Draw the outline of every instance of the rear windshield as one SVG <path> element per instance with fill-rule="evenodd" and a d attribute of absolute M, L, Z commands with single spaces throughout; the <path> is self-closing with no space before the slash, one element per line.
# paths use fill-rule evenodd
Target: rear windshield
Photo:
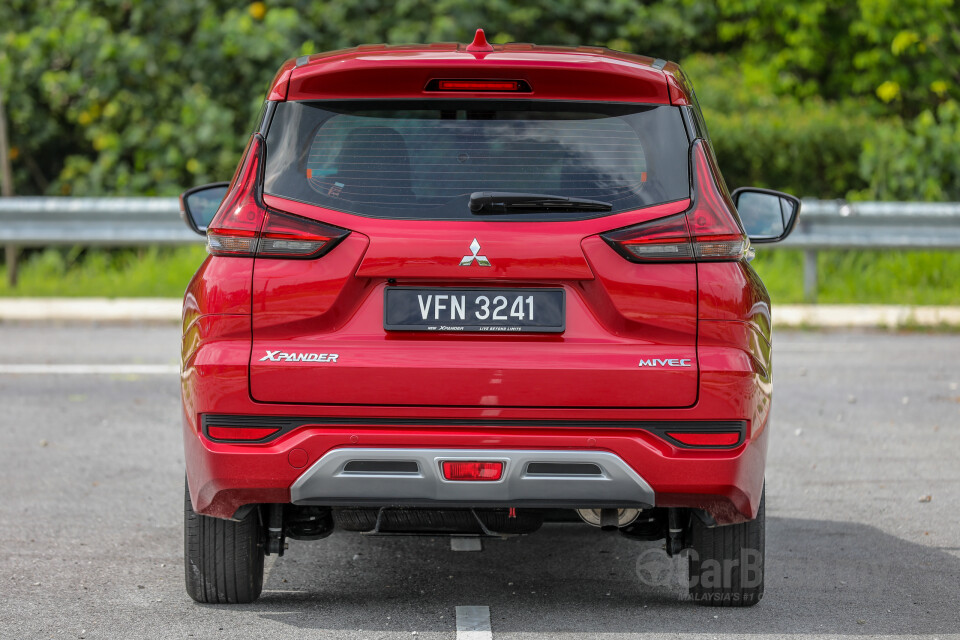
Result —
<path fill-rule="evenodd" d="M 278 104 L 267 137 L 265 193 L 369 217 L 408 219 L 473 219 L 468 203 L 471 193 L 482 191 L 533 193 L 598 200 L 612 204 L 611 213 L 582 212 L 523 215 L 523 219 L 575 219 L 626 211 L 689 197 L 688 142 L 679 108 L 664 106 L 524 101 L 459 100 L 421 100 L 417 101 L 289 102 Z"/>

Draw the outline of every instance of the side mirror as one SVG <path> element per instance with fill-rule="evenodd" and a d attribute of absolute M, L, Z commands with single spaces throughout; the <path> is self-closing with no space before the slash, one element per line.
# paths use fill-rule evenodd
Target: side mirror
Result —
<path fill-rule="evenodd" d="M 752 243 L 774 243 L 784 239 L 792 232 L 801 208 L 800 200 L 788 194 L 771 190 L 748 187 L 735 189 L 731 196 L 737 208 L 743 226 Z"/>
<path fill-rule="evenodd" d="M 191 230 L 200 235 L 206 235 L 206 230 L 215 215 L 229 188 L 229 182 L 219 182 L 195 187 L 182 193 L 180 197 L 180 205 L 181 217 Z"/>

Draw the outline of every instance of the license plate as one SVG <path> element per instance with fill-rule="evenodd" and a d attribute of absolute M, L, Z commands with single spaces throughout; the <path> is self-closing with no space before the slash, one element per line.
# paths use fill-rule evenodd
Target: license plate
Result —
<path fill-rule="evenodd" d="M 563 333 L 565 327 L 565 293 L 563 289 L 498 289 L 476 288 L 467 289 L 386 287 L 385 295 L 384 329 L 395 331 L 474 332 L 510 333 L 529 332 Z"/>

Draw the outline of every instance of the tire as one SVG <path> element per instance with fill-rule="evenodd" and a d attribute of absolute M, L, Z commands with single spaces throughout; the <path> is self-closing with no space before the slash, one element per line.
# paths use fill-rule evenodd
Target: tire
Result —
<path fill-rule="evenodd" d="M 703 606 L 732 607 L 746 607 L 756 605 L 762 598 L 764 592 L 765 524 L 765 490 L 761 497 L 756 519 L 742 523 L 708 528 L 696 517 L 692 518 L 689 563 L 689 592 L 692 599 Z"/>
<path fill-rule="evenodd" d="M 189 490 L 185 484 L 184 521 L 185 573 L 186 589 L 191 598 L 199 603 L 224 604 L 252 603 L 261 595 L 264 571 L 264 530 L 260 520 L 259 509 L 253 509 L 240 521 L 226 520 L 197 514 L 193 511 Z"/>

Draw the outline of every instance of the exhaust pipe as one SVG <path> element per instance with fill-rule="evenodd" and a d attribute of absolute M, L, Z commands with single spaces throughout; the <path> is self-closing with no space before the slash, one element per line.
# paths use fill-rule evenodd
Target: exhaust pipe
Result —
<path fill-rule="evenodd" d="M 576 510 L 580 518 L 589 525 L 609 530 L 629 525 L 637 519 L 640 513 L 640 509 L 632 508 L 622 508 L 620 509 L 578 509 Z"/>

